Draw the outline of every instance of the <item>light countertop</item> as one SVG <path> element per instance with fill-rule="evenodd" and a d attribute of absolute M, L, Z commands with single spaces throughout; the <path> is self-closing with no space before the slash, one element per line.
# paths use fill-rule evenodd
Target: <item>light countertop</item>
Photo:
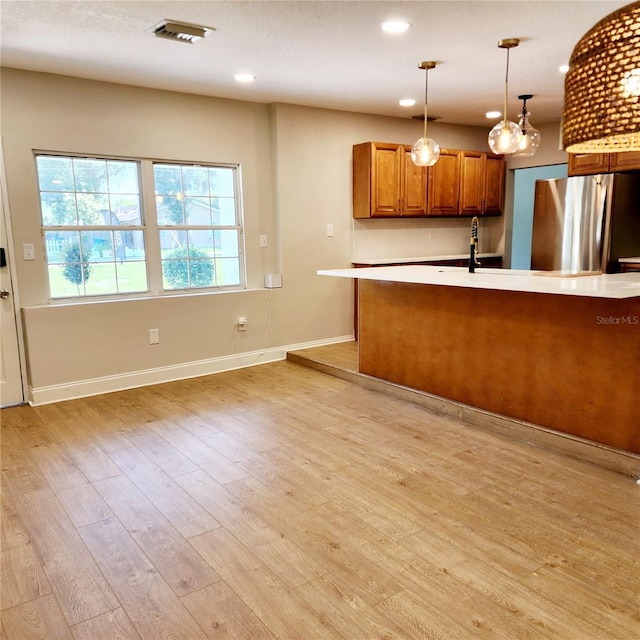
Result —
<path fill-rule="evenodd" d="M 621 263 L 640 264 L 640 257 L 627 257 L 623 258 L 619 258 L 617 262 Z"/>
<path fill-rule="evenodd" d="M 415 265 L 323 270 L 317 271 L 318 275 L 327 276 L 432 285 L 512 291 L 535 293 L 618 299 L 640 297 L 640 275 L 636 273 L 606 274 L 568 277 L 564 275 L 552 276 L 549 272 L 502 269 L 478 268 L 475 273 L 469 273 L 467 267 L 450 267 Z"/>

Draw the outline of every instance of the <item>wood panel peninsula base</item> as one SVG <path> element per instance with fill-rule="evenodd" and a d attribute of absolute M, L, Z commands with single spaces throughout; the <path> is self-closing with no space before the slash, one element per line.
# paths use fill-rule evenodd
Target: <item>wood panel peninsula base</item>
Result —
<path fill-rule="evenodd" d="M 433 267 L 413 267 L 406 279 L 391 270 L 392 280 L 360 277 L 361 270 L 351 276 L 359 279 L 359 372 L 492 412 L 633 453 L 640 453 L 640 278 L 631 274 L 574 278 L 575 287 L 572 293 L 535 292 L 530 289 L 571 289 L 567 279 L 537 277 L 529 271 L 519 286 L 499 280 L 513 276 L 492 276 L 499 281 L 495 284 L 487 274 L 468 274 L 462 269 L 439 271 Z M 432 269 L 424 278 L 415 269 Z M 338 275 L 338 271 L 322 271 L 321 275 Z M 339 270 L 342 277 L 357 270 Z M 458 278 L 457 284 L 449 285 L 445 281 Z"/>

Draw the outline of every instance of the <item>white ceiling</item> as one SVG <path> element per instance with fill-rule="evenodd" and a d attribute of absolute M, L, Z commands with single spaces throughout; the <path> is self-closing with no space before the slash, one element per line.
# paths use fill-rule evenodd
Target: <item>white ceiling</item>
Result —
<path fill-rule="evenodd" d="M 520 105 L 517 94 L 535 94 L 529 104 L 532 124 L 558 120 L 562 110 L 564 77 L 557 71 L 582 35 L 606 15 L 629 2 L 612 0 L 590 1 L 573 0 L 447 1 L 419 0 L 406 2 L 330 0 L 326 1 L 218 0 L 197 1 L 131 0 L 1 0 L 0 5 L 2 66 L 12 67 L 162 89 L 266 103 L 280 102 L 383 115 L 406 117 L 423 113 L 425 72 L 417 68 L 421 60 L 438 60 L 438 66 L 429 73 L 429 112 L 450 123 L 486 125 L 485 111 L 502 108 L 507 51 L 496 46 L 501 38 L 520 37 L 520 46 L 510 51 L 510 118 L 516 120 Z M 164 18 L 214 27 L 215 31 L 193 46 L 158 38 L 148 30 Z M 391 18 L 404 18 L 413 25 L 404 35 L 384 35 L 379 24 Z M 257 76 L 252 85 L 238 85 L 232 75 L 242 71 Z M 409 110 L 398 106 L 399 98 L 414 97 L 418 104 Z"/>

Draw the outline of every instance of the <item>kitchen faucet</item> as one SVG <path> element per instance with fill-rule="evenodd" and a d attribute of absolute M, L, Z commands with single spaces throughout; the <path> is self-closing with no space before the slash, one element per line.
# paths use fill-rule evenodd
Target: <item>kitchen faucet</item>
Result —
<path fill-rule="evenodd" d="M 476 258 L 476 253 L 478 245 L 478 227 L 479 225 L 478 218 L 474 216 L 471 223 L 470 251 L 469 268 L 469 273 L 475 273 L 475 267 L 480 265 Z"/>

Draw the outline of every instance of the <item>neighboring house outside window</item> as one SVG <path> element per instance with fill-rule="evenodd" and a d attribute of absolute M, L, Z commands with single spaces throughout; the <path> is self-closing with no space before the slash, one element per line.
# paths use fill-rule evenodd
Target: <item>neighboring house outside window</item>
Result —
<path fill-rule="evenodd" d="M 103 296 L 156 294 L 179 290 L 228 288 L 237 289 L 244 287 L 244 271 L 238 169 L 234 166 L 208 166 L 153 162 L 145 160 L 94 158 L 38 154 L 36 160 L 39 185 L 43 233 L 45 241 L 50 298 L 57 299 Z M 145 194 L 139 185 L 150 184 L 153 179 L 155 194 Z M 160 257 L 151 261 L 152 254 Z M 147 174 L 152 180 L 142 179 Z"/>

